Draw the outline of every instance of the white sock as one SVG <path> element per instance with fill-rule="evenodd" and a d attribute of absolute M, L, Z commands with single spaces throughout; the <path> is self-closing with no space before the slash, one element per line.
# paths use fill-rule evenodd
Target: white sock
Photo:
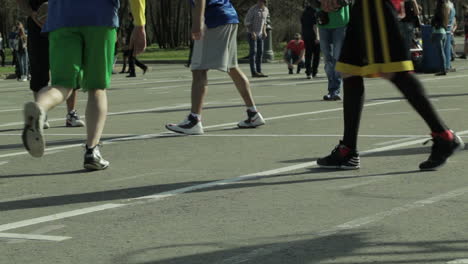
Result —
<path fill-rule="evenodd" d="M 197 118 L 197 120 L 201 121 L 201 115 L 194 113 L 189 114 L 191 115 L 196 118 Z"/>
<path fill-rule="evenodd" d="M 258 112 L 256 106 L 251 106 L 253 107 L 247 107 L 247 111 L 248 110 L 252 112 Z"/>

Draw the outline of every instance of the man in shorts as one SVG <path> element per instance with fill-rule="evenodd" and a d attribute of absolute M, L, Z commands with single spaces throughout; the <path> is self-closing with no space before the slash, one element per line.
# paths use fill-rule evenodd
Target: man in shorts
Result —
<path fill-rule="evenodd" d="M 27 22 L 28 36 L 28 53 L 31 71 L 30 89 L 33 91 L 34 98 L 36 99 L 38 91 L 48 85 L 49 81 L 49 43 L 47 34 L 41 32 L 44 22 L 39 16 L 44 14 L 38 14 L 39 8 L 44 4 L 48 2 L 48 0 L 17 0 L 17 2 L 20 7 L 28 16 Z M 83 127 L 85 124 L 80 118 L 75 108 L 77 101 L 77 92 L 75 89 L 67 101 L 67 113 L 65 125 L 68 127 Z M 49 128 L 49 124 L 46 120 L 43 128 Z"/>
<path fill-rule="evenodd" d="M 51 78 L 52 76 L 51 86 L 40 90 L 37 95 L 36 101 L 26 103 L 24 107 L 25 124 L 22 137 L 24 146 L 33 157 L 40 157 L 44 154 L 45 142 L 43 131 L 43 125 L 47 111 L 66 100 L 81 81 L 81 88 L 88 93 L 88 101 L 86 111 L 86 123 L 87 133 L 86 148 L 84 158 L 84 167 L 89 170 L 100 170 L 105 169 L 109 166 L 109 162 L 103 159 L 99 150 L 99 143 L 105 123 L 107 114 L 107 99 L 106 90 L 110 85 L 118 19 L 119 1 L 97 0 L 63 1 L 57 0 L 49 0 L 49 17 L 43 29 L 44 33 L 49 31 Z M 145 19 L 144 14 L 145 0 L 131 0 L 131 5 L 135 18 L 135 26 L 131 44 L 135 50 L 135 54 L 142 52 L 146 46 L 146 34 L 144 29 Z M 81 71 L 84 75 L 80 79 Z"/>
<path fill-rule="evenodd" d="M 317 164 L 322 168 L 345 169 L 360 169 L 360 160 L 357 148 L 357 137 L 364 101 L 364 87 L 363 76 L 380 76 L 392 82 L 403 94 L 408 101 L 424 120 L 431 129 L 433 142 L 432 151 L 428 159 L 419 165 L 420 170 L 434 170 L 444 165 L 449 157 L 456 151 L 463 149 L 464 145 L 463 141 L 443 123 L 426 95 L 422 84 L 414 75 L 409 72 L 413 70 L 413 65 L 408 56 L 402 35 L 399 29 L 395 11 L 390 0 L 377 1 L 373 0 L 357 0 L 352 8 L 351 19 L 348 27 L 345 40 L 339 61 L 336 67 L 338 71 L 344 74 L 344 137 L 330 155 L 317 160 Z M 322 5 L 325 10 L 334 10 L 340 7 L 342 0 L 322 0 Z"/>
<path fill-rule="evenodd" d="M 207 76 L 208 70 L 213 69 L 227 72 L 233 81 L 247 107 L 247 119 L 238 123 L 238 128 L 254 128 L 265 124 L 263 117 L 257 110 L 253 100 L 248 79 L 238 66 L 237 57 L 237 29 L 239 21 L 236 11 L 229 0 L 193 0 L 192 38 L 195 40 L 192 57 L 191 66 L 193 78 L 192 85 L 192 103 L 191 112 L 185 120 L 178 124 L 167 124 L 165 128 L 175 132 L 192 135 L 198 135 L 204 133 L 201 121 L 201 115 L 203 100 L 206 94 L 207 88 Z"/>

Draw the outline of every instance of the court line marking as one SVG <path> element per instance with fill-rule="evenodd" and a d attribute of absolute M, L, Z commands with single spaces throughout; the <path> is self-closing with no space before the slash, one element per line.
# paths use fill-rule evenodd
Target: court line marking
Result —
<path fill-rule="evenodd" d="M 48 225 L 33 231 L 27 234 L 28 235 L 44 235 L 48 233 L 57 230 L 62 229 L 66 226 L 64 225 Z M 27 239 L 15 239 L 7 242 L 9 244 L 17 244 L 21 243 L 26 242 L 29 240 Z"/>
<path fill-rule="evenodd" d="M 312 161 L 261 172 L 244 175 L 228 179 L 220 180 L 216 181 L 173 190 L 159 193 L 153 195 L 149 195 L 128 199 L 126 201 L 134 201 L 145 200 L 145 202 L 152 201 L 156 201 L 174 196 L 180 194 L 192 191 L 214 187 L 220 185 L 224 185 L 240 181 L 260 179 L 272 175 L 283 173 L 315 166 L 317 165 L 316 161 Z M 111 209 L 132 205 L 132 203 L 119 204 L 111 203 L 84 208 L 31 219 L 11 223 L 0 225 L 0 232 L 52 221 L 96 212 Z M 362 157 L 363 156 L 374 153 L 422 143 L 428 139 L 419 139 L 410 142 L 406 142 L 373 149 L 361 152 Z M 357 221 L 363 218 L 360 218 L 344 224 L 341 226 L 350 226 L 352 223 L 355 226 L 364 221 Z M 463 192 L 458 191 L 459 195 L 463 194 L 468 191 L 468 187 L 463 189 Z M 459 132 L 459 135 L 468 134 L 468 130 Z M 448 197 L 445 193 L 443 197 Z M 372 219 L 377 219 L 378 215 Z M 451 191 L 448 196 L 452 193 Z"/>
<path fill-rule="evenodd" d="M 101 211 L 111 209 L 122 207 L 127 205 L 123 204 L 108 203 L 96 206 L 79 209 L 60 213 L 50 215 L 41 217 L 34 218 L 7 224 L 0 225 L 0 232 L 19 228 L 47 222 L 78 216 L 82 215 Z"/>
<path fill-rule="evenodd" d="M 8 163 L 10 162 L 8 161 L 0 161 L 0 166 L 3 165 L 7 164 Z"/>
<path fill-rule="evenodd" d="M 307 236 L 314 237 L 323 237 L 333 235 L 337 233 L 359 228 L 363 226 L 373 224 L 386 218 L 398 215 L 412 210 L 417 209 L 446 200 L 452 199 L 459 196 L 464 195 L 468 193 L 468 187 L 465 187 L 442 194 L 421 200 L 413 202 L 407 204 L 374 214 L 352 220 L 343 224 L 338 225 L 332 228 L 312 233 Z M 288 248 L 287 242 L 283 244 L 264 248 L 255 249 L 245 254 L 235 256 L 225 260 L 221 263 L 226 264 L 237 264 L 245 262 L 255 258 L 257 258 L 271 254 Z"/>
<path fill-rule="evenodd" d="M 406 141 L 417 138 L 426 137 L 424 136 L 414 136 L 410 137 L 407 137 L 400 139 L 388 141 L 380 142 L 381 143 L 377 143 L 373 144 L 378 146 L 381 145 L 386 145 L 390 144 L 403 142 Z"/>
<path fill-rule="evenodd" d="M 161 137 L 165 135 L 169 135 L 173 136 L 178 134 L 170 132 L 164 132 L 166 133 L 149 134 L 133 136 L 126 137 L 118 139 L 105 140 L 101 142 L 108 144 L 119 141 L 126 141 L 142 139 L 148 139 Z M 335 108 L 316 111 L 310 112 L 299 113 L 287 115 L 265 118 L 266 121 L 272 120 L 309 115 L 324 113 L 329 112 L 340 111 L 343 109 L 341 108 Z M 364 107 L 393 103 L 397 102 L 401 102 L 403 100 L 390 100 L 388 101 L 380 101 L 375 103 L 365 104 Z M 237 125 L 237 121 L 232 123 L 227 123 L 215 125 L 207 126 L 203 127 L 206 129 L 216 128 Z M 72 148 L 77 146 L 81 146 L 84 144 L 74 144 L 70 145 L 67 145 L 50 148 L 48 148 L 49 151 L 54 150 L 61 149 L 65 149 Z M 25 151 L 19 152 L 11 153 L 0 155 L 0 159 L 1 158 L 16 156 L 27 154 L 29 153 Z M 44 135 L 47 136 L 47 134 Z"/>
<path fill-rule="evenodd" d="M 6 233 L 0 233 L 0 239 L 12 239 L 31 240 L 35 240 L 50 241 L 59 242 L 70 239 L 73 237 L 59 236 L 40 235 L 30 234 L 26 234 Z"/>
<path fill-rule="evenodd" d="M 445 264 L 468 264 L 468 259 L 459 259 L 451 261 L 450 261 Z"/>

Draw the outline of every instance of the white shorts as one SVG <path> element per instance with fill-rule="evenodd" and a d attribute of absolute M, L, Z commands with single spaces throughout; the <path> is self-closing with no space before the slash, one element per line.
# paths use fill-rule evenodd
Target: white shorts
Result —
<path fill-rule="evenodd" d="M 191 65 L 191 70 L 206 70 L 213 69 L 227 72 L 230 69 L 238 67 L 237 52 L 237 24 L 227 24 L 213 28 L 207 28 L 203 37 L 203 39 L 194 41 Z"/>

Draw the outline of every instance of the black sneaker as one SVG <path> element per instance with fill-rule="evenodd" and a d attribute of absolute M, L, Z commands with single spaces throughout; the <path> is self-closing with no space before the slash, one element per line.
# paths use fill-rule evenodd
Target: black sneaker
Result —
<path fill-rule="evenodd" d="M 340 144 L 332 151 L 330 155 L 317 159 L 317 163 L 320 168 L 333 169 L 337 169 L 352 170 L 360 168 L 360 162 L 359 153 L 355 150 L 350 149 L 347 147 L 340 140 Z"/>
<path fill-rule="evenodd" d="M 109 167 L 109 163 L 110 164 L 107 160 L 103 159 L 99 150 L 100 145 L 96 145 L 96 146 L 92 148 L 88 148 L 88 146 L 85 147 L 84 164 L 84 168 L 88 170 L 103 170 Z"/>
<path fill-rule="evenodd" d="M 293 74 L 293 69 L 292 68 L 288 68 L 289 72 L 289 74 Z"/>
<path fill-rule="evenodd" d="M 323 99 L 323 100 L 328 101 L 334 101 L 341 100 L 341 97 L 338 95 L 332 95 L 328 94 L 324 96 Z"/>
<path fill-rule="evenodd" d="M 420 170 L 435 170 L 441 167 L 445 164 L 449 157 L 453 155 L 457 151 L 464 149 L 464 143 L 461 138 L 452 132 L 454 136 L 451 141 L 444 139 L 439 136 L 432 137 L 434 138 L 423 143 L 426 144 L 432 140 L 433 142 L 431 153 L 428 159 L 419 165 Z"/>

